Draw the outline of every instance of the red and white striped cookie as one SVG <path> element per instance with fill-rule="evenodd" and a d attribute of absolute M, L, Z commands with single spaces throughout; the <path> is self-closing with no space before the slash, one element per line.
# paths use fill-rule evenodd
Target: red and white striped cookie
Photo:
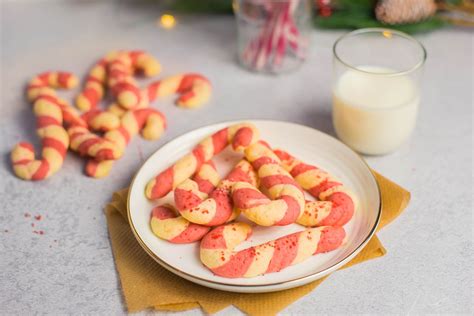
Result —
<path fill-rule="evenodd" d="M 274 154 L 269 145 L 262 141 L 260 141 L 248 147 L 245 151 L 245 156 L 252 164 L 257 171 L 261 188 L 267 195 L 263 194 L 258 188 L 248 183 L 236 183 L 232 189 L 232 197 L 234 202 L 234 206 L 239 209 L 247 218 L 261 226 L 287 225 L 295 222 L 303 212 L 305 204 L 304 194 L 301 188 L 286 170 L 280 165 L 280 159 Z"/>
<path fill-rule="evenodd" d="M 157 98 L 166 96 L 177 93 L 180 95 L 176 102 L 178 106 L 186 108 L 196 108 L 204 104 L 210 99 L 212 88 L 209 80 L 200 74 L 189 73 L 187 74 L 176 75 L 151 83 L 147 88 L 149 100 L 151 101 Z"/>
<path fill-rule="evenodd" d="M 242 160 L 232 170 L 219 184 L 216 189 L 208 194 L 203 194 L 199 184 L 195 181 L 188 179 L 176 187 L 174 191 L 174 198 L 177 209 L 182 216 L 191 222 L 207 226 L 216 226 L 233 220 L 239 215 L 238 211 L 234 210 L 230 194 L 230 190 L 235 182 L 247 182 L 257 186 L 256 174 L 249 162 Z"/>
<path fill-rule="evenodd" d="M 148 199 L 157 199 L 165 196 L 179 184 L 192 176 L 204 162 L 208 161 L 223 150 L 227 145 L 231 144 L 233 149 L 238 152 L 242 151 L 248 146 L 256 142 L 259 136 L 258 131 L 253 124 L 245 123 L 241 123 L 224 128 L 201 141 L 191 152 L 180 159 L 174 164 L 166 169 L 149 181 L 145 189 L 145 194 Z"/>
<path fill-rule="evenodd" d="M 210 229 L 209 227 L 191 223 L 183 217 L 178 214 L 174 207 L 167 205 L 162 205 L 154 208 L 151 215 L 150 225 L 152 230 L 155 235 L 162 239 L 167 240 L 173 243 L 190 243 L 201 239 Z M 193 178 L 198 187 L 199 191 L 203 194 L 208 194 L 214 190 L 220 179 L 219 175 L 212 161 L 203 164 L 199 171 L 195 174 Z"/>
<path fill-rule="evenodd" d="M 251 227 L 244 223 L 232 223 L 212 229 L 202 240 L 200 246 L 200 258 L 203 264 L 215 274 L 219 276 L 228 278 L 253 277 L 267 273 L 277 272 L 287 267 L 301 262 L 316 254 L 328 252 L 339 248 L 342 244 L 346 235 L 343 227 L 333 227 L 329 226 L 307 229 L 303 231 L 284 236 L 266 243 L 239 251 L 234 251 L 235 247 L 247 239 L 252 233 Z"/>
<path fill-rule="evenodd" d="M 307 201 L 303 215 L 299 218 L 297 222 L 302 225 L 309 226 L 341 226 L 347 223 L 353 216 L 355 209 L 355 205 L 353 196 L 349 189 L 325 171 L 315 166 L 307 164 L 297 159 L 286 152 L 281 150 L 275 150 L 275 154 L 281 159 L 283 165 L 290 173 L 300 185 L 319 201 Z"/>
<path fill-rule="evenodd" d="M 33 144 L 25 142 L 21 142 L 14 147 L 11 153 L 11 160 L 14 172 L 19 178 L 26 180 L 42 180 L 56 173 L 62 166 L 69 144 L 70 139 L 62 124 L 66 121 L 69 124 L 80 124 L 84 125 L 84 123 L 67 103 L 56 96 L 54 89 L 58 88 L 67 89 L 73 88 L 77 83 L 77 78 L 72 74 L 65 72 L 47 72 L 34 77 L 30 82 L 27 88 L 27 95 L 29 100 L 33 101 L 33 110 L 36 117 L 37 127 L 37 133 L 41 139 L 42 145 L 42 160 L 36 160 Z"/>
<path fill-rule="evenodd" d="M 92 68 L 87 75 L 84 85 L 83 90 L 77 95 L 76 100 L 76 106 L 82 111 L 88 111 L 96 109 L 98 104 L 105 95 L 105 89 L 107 78 L 107 58 L 105 57 L 96 62 Z"/>
<path fill-rule="evenodd" d="M 153 208 L 151 216 L 150 225 L 153 232 L 156 236 L 167 241 L 180 244 L 187 243 L 191 243 L 202 239 L 202 237 L 211 229 L 209 227 L 191 223 L 183 217 L 179 215 L 173 207 L 169 205 L 161 205 Z"/>
<path fill-rule="evenodd" d="M 102 139 L 108 146 L 113 145 L 120 157 L 124 152 L 132 137 L 141 132 L 144 139 L 151 140 L 155 140 L 161 137 L 166 127 L 166 120 L 163 114 L 158 110 L 150 108 L 143 109 L 128 110 L 120 119 L 120 126 L 117 128 L 107 132 Z M 114 158 L 107 159 L 103 159 L 103 155 L 97 152 L 95 156 L 89 155 L 93 158 L 87 162 L 86 169 L 86 174 L 92 177 L 99 178 L 108 175 L 113 165 Z"/>

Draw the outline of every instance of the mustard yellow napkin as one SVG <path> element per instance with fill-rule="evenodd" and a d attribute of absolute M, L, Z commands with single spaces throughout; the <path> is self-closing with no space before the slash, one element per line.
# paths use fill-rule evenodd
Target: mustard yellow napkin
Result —
<path fill-rule="evenodd" d="M 111 242 L 126 304 L 129 312 L 134 312 L 149 308 L 161 310 L 180 311 L 200 307 L 208 313 L 214 313 L 228 306 L 233 305 L 249 315 L 271 315 L 275 314 L 316 288 L 325 278 L 321 279 L 300 287 L 277 292 L 258 294 L 249 294 L 233 293 L 211 289 L 193 283 L 179 277 L 163 268 L 150 257 L 141 247 L 136 240 L 129 226 L 126 207 L 127 189 L 114 193 L 112 200 L 106 207 L 106 214 Z M 391 181 L 374 172 L 381 190 L 382 198 L 382 215 L 379 230 L 388 224 L 398 216 L 408 204 L 410 197 L 410 193 Z M 387 252 L 375 234 L 364 249 L 352 260 L 347 264 L 343 268 L 382 256 Z"/>

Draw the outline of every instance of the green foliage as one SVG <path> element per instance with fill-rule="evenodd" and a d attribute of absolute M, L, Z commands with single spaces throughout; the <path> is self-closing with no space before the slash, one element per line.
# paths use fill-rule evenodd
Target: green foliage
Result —
<path fill-rule="evenodd" d="M 386 25 L 376 20 L 374 13 L 374 8 L 378 0 L 333 0 L 330 5 L 334 7 L 334 11 L 331 16 L 327 17 L 318 16 L 314 18 L 314 25 L 320 28 L 331 29 L 351 29 L 371 27 L 386 27 L 399 30 L 407 33 L 424 32 L 430 31 L 444 26 L 447 23 L 436 17 L 417 23 L 400 25 Z M 232 0 L 175 0 L 171 2 L 171 9 L 182 12 L 192 13 L 232 14 Z M 452 3 L 458 2 L 461 0 L 445 0 Z"/>
<path fill-rule="evenodd" d="M 436 17 L 431 18 L 417 23 L 398 25 L 387 25 L 377 21 L 371 12 L 355 11 L 338 11 L 333 13 L 330 17 L 316 17 L 314 20 L 314 24 L 318 27 L 328 29 L 352 29 L 372 27 L 385 27 L 402 31 L 407 33 L 426 32 L 439 28 L 445 25 L 445 22 Z"/>
<path fill-rule="evenodd" d="M 176 0 L 171 3 L 171 8 L 177 11 L 185 12 L 190 13 L 204 13 L 227 14 L 232 14 L 232 0 Z"/>

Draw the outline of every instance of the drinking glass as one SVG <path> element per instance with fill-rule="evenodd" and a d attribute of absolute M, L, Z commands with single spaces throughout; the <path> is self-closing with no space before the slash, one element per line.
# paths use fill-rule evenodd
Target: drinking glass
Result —
<path fill-rule="evenodd" d="M 422 69 L 426 59 L 426 51 L 422 44 L 412 37 L 402 32 L 383 28 L 368 28 L 354 31 L 344 35 L 336 41 L 333 47 L 333 123 L 337 135 L 343 142 L 360 153 L 374 155 L 386 154 L 395 150 L 409 138 L 415 127 L 420 100 L 420 85 Z"/>

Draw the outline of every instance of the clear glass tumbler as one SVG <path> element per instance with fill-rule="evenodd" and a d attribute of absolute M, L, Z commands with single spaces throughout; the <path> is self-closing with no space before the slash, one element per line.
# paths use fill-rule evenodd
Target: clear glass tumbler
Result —
<path fill-rule="evenodd" d="M 364 154 L 377 155 L 389 153 L 395 150 L 408 139 L 415 127 L 420 99 L 420 82 L 422 69 L 426 59 L 426 51 L 421 43 L 407 34 L 394 30 L 379 28 L 358 29 L 343 36 L 336 41 L 333 47 L 333 123 L 338 137 L 345 143 L 357 151 Z"/>
<path fill-rule="evenodd" d="M 241 64 L 247 69 L 258 72 L 277 74 L 295 69 L 305 61 L 309 45 L 311 26 L 311 2 L 307 0 L 233 0 L 233 6 L 237 23 L 237 42 L 238 58 Z"/>

